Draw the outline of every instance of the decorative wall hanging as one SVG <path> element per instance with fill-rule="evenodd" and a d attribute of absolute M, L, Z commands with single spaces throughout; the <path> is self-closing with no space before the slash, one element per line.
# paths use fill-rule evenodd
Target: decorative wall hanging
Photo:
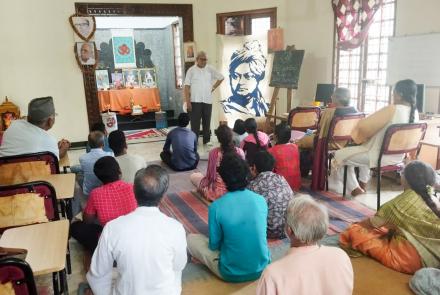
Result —
<path fill-rule="evenodd" d="M 94 70 L 97 64 L 98 55 L 95 43 L 93 42 L 76 42 L 75 45 L 74 49 L 75 55 L 76 60 L 82 71 Z"/>
<path fill-rule="evenodd" d="M 93 16 L 77 14 L 73 14 L 73 15 L 69 17 L 69 21 L 73 29 L 78 36 L 83 40 L 87 42 L 88 41 L 92 38 L 96 29 L 96 24 L 95 17 Z"/>
<path fill-rule="evenodd" d="M 184 61 L 187 62 L 193 62 L 196 60 L 196 56 L 197 52 L 196 51 L 196 47 L 194 42 L 185 42 L 184 45 Z"/>
<path fill-rule="evenodd" d="M 136 68 L 136 59 L 134 41 L 133 34 L 133 30 L 112 30 L 112 40 L 114 60 L 115 67 L 116 69 L 125 68 Z"/>

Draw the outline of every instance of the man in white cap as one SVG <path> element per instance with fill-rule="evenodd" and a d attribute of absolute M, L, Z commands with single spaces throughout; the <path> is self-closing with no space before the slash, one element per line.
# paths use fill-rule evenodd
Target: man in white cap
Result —
<path fill-rule="evenodd" d="M 17 120 L 13 121 L 9 128 L 5 131 L 0 149 L 0 157 L 49 151 L 59 158 L 62 158 L 66 153 L 70 146 L 70 143 L 64 139 L 57 143 L 56 139 L 46 131 L 52 128 L 55 122 L 55 118 L 56 114 L 52 97 L 42 97 L 33 99 L 28 105 L 28 113 L 27 120 Z"/>

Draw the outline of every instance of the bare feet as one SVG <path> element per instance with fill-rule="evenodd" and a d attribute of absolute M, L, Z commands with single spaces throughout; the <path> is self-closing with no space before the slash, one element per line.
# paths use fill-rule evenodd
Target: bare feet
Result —
<path fill-rule="evenodd" d="M 359 185 L 362 190 L 366 191 L 367 189 L 367 183 L 365 182 L 359 181 Z"/>
<path fill-rule="evenodd" d="M 366 193 L 365 192 L 365 190 L 361 189 L 363 188 L 358 187 L 352 191 L 351 194 L 354 197 L 358 196 L 358 195 Z"/>

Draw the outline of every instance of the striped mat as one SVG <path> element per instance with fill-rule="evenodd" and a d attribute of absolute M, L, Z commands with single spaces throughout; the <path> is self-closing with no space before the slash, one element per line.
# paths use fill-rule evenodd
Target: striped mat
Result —
<path fill-rule="evenodd" d="M 160 206 L 162 211 L 169 216 L 173 217 L 181 222 L 188 233 L 200 233 L 208 236 L 208 209 L 209 203 L 205 200 L 196 192 L 181 192 L 168 194 L 162 201 Z M 302 192 L 312 195 L 315 199 L 322 203 L 328 208 L 330 217 L 330 224 L 328 234 L 331 235 L 339 233 L 343 231 L 352 223 L 360 221 L 374 214 L 375 211 L 356 201 L 350 200 L 344 200 L 340 195 L 330 192 L 326 192 L 322 191 L 316 192 L 303 188 Z"/>

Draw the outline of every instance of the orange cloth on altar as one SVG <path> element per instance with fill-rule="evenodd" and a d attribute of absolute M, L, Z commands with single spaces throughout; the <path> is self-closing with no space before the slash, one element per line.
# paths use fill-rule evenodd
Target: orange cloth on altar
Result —
<path fill-rule="evenodd" d="M 98 98 L 100 111 L 107 111 L 109 106 L 111 111 L 117 111 L 130 110 L 130 99 L 133 98 L 134 105 L 140 105 L 148 111 L 160 111 L 160 94 L 158 88 L 134 88 L 132 89 L 115 89 L 103 91 L 98 91 Z"/>

